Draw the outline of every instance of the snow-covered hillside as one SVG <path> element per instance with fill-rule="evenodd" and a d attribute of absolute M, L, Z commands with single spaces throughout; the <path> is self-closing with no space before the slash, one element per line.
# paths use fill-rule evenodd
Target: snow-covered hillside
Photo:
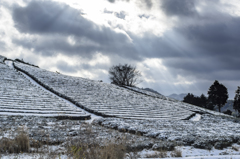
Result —
<path fill-rule="evenodd" d="M 0 132 L 0 136 L 9 138 L 12 131 L 16 131 L 19 125 L 24 125 L 29 132 L 27 132 L 31 141 L 42 143 L 59 144 L 64 147 L 69 143 L 68 139 L 81 141 L 88 140 L 90 130 L 93 129 L 92 134 L 96 137 L 95 141 L 99 144 L 106 143 L 108 139 L 118 139 L 125 136 L 127 140 L 127 145 L 128 151 L 141 151 L 145 149 L 157 151 L 165 149 L 169 151 L 173 151 L 175 146 L 183 145 L 194 151 L 196 148 L 218 150 L 220 155 L 220 149 L 240 144 L 240 121 L 236 118 L 178 101 L 153 92 L 134 87 L 120 87 L 115 85 L 78 77 L 73 77 L 60 74 L 42 69 L 19 62 L 7 60 L 3 57 L 2 64 L 0 61 L 0 76 L 1 80 L 0 87 L 0 128 L 5 128 Z M 94 117 L 87 121 L 58 120 L 54 118 L 43 118 L 46 117 L 56 117 L 81 119 L 90 117 Z M 94 114 L 102 116 L 97 118 Z M 232 150 L 237 148 L 233 146 Z M 79 108 L 84 108 L 85 110 Z"/>
<path fill-rule="evenodd" d="M 189 118 L 191 116 L 196 112 L 206 112 L 216 114 L 216 113 L 211 111 L 188 104 L 169 99 L 161 95 L 155 95 L 155 93 L 148 92 L 148 96 L 146 93 L 147 91 L 139 93 L 135 89 L 134 91 L 130 90 L 131 88 L 126 89 L 115 85 L 96 81 L 78 77 L 67 76 L 24 64 L 23 63 L 15 62 L 15 67 L 23 71 L 31 76 L 36 80 L 49 89 L 70 100 L 79 105 L 87 110 L 100 115 L 107 116 L 119 117 L 123 118 L 146 119 L 176 119 L 176 120 Z"/>
<path fill-rule="evenodd" d="M 74 107 L 53 95 L 45 91 L 40 88 L 35 86 L 24 76 L 20 73 L 5 64 L 1 63 L 0 64 L 0 115 L 24 115 L 33 116 L 54 117 L 84 119 L 90 117 L 86 113 L 82 111 L 78 108 Z"/>

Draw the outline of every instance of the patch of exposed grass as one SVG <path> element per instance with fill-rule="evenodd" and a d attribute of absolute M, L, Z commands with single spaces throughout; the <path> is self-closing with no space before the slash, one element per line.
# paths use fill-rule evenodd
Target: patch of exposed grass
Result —
<path fill-rule="evenodd" d="M 232 146 L 232 149 L 236 151 L 240 151 L 239 150 L 236 146 Z"/>
<path fill-rule="evenodd" d="M 124 138 L 120 138 L 111 140 L 108 140 L 102 144 L 98 143 L 94 136 L 90 125 L 86 127 L 86 136 L 85 141 L 79 140 L 72 140 L 67 146 L 67 152 L 75 159 L 83 158 L 90 159 L 122 159 L 125 157 L 126 153 L 126 142 Z"/>
<path fill-rule="evenodd" d="M 171 153 L 171 157 L 182 157 L 182 151 L 179 149 L 178 148 L 174 148 L 174 149 Z"/>
<path fill-rule="evenodd" d="M 73 157 L 75 159 L 83 158 L 90 159 L 123 159 L 125 156 L 125 150 L 124 145 L 117 145 L 112 143 L 108 143 L 110 144 L 104 146 L 94 145 L 83 144 L 75 145 L 70 146 L 70 153 Z"/>
<path fill-rule="evenodd" d="M 29 152 L 30 147 L 29 142 L 29 140 L 28 133 L 22 130 L 18 130 L 17 134 L 14 139 L 5 138 L 5 137 L 0 140 L 0 152 L 5 153 L 16 153 L 25 152 Z"/>

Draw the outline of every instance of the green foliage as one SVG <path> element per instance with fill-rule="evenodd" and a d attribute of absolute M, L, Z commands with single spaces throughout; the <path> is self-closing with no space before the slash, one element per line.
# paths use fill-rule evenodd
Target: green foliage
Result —
<path fill-rule="evenodd" d="M 210 87 L 208 92 L 209 98 L 208 96 L 208 101 L 213 105 L 217 105 L 219 109 L 219 113 L 221 108 L 227 101 L 228 97 L 228 92 L 226 87 L 222 84 L 220 84 L 216 79 L 215 81 Z"/>
<path fill-rule="evenodd" d="M 237 88 L 236 93 L 234 99 L 233 109 L 237 110 L 239 114 L 240 112 L 240 87 L 238 87 L 238 90 Z"/>

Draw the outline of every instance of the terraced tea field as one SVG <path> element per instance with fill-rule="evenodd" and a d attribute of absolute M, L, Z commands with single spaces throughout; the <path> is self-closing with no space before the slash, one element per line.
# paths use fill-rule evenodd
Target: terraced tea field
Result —
<path fill-rule="evenodd" d="M 98 115 L 132 119 L 166 119 L 177 120 L 186 119 L 195 114 L 195 112 L 206 112 L 214 114 L 215 112 L 210 111 L 194 106 L 184 103 L 169 99 L 161 95 L 155 96 L 152 94 L 148 94 L 135 89 L 131 90 L 133 88 L 125 88 L 114 85 L 91 80 L 78 77 L 73 77 L 60 74 L 52 72 L 42 69 L 24 64 L 23 63 L 15 62 L 14 64 L 16 68 L 24 72 L 35 79 L 37 81 L 50 90 L 51 90 L 63 97 L 70 100 L 74 103 L 85 109 Z"/>
<path fill-rule="evenodd" d="M 20 73 L 6 65 L 7 64 L 0 63 L 0 115 L 22 115 L 31 116 L 54 117 L 62 118 L 83 119 L 91 117 L 81 110 L 69 104 L 55 96 L 43 90 L 39 87 L 37 87 L 30 82 L 27 78 Z"/>

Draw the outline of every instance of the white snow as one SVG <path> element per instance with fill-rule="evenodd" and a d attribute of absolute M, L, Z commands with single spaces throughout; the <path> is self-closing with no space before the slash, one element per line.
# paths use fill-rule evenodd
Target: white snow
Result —
<path fill-rule="evenodd" d="M 14 69 L 13 62 L 9 60 L 6 60 L 5 63 L 7 65 L 11 68 Z"/>
<path fill-rule="evenodd" d="M 217 158 L 218 157 L 227 157 L 231 156 L 238 155 L 238 157 L 240 156 L 240 152 L 238 151 L 233 150 L 232 147 L 229 147 L 222 150 L 219 150 L 214 148 L 210 150 L 206 150 L 194 148 L 190 146 L 185 146 L 187 147 L 178 147 L 182 152 L 182 157 L 199 157 L 199 158 L 203 156 L 205 156 L 205 158 L 208 158 L 213 156 Z M 236 147 L 239 149 L 239 145 L 235 144 L 232 145 Z M 227 156 L 224 155 L 229 155 Z"/>
<path fill-rule="evenodd" d="M 199 114 L 195 114 L 195 116 L 194 116 L 190 119 L 188 120 L 193 121 L 199 121 L 201 119 L 201 115 Z"/>
<path fill-rule="evenodd" d="M 208 141 L 212 140 L 216 142 L 221 141 L 224 139 L 233 143 L 232 138 L 238 139 L 240 135 L 240 123 L 235 121 L 235 119 L 212 115 L 206 114 L 201 115 L 201 120 L 197 121 L 183 120 L 141 120 L 127 119 L 111 118 L 107 118 L 96 120 L 93 124 L 99 124 L 104 127 L 108 128 L 112 128 L 120 130 L 130 131 L 134 130 L 135 132 L 139 132 L 148 137 L 160 139 L 170 141 L 182 141 L 184 142 L 193 140 L 193 144 L 200 145 L 201 141 L 208 144 Z"/>
<path fill-rule="evenodd" d="M 0 115 L 16 116 L 32 116 L 47 117 L 58 117 L 65 116 L 78 117 L 82 115 L 77 114 L 73 114 L 71 113 L 72 114 L 68 113 L 70 114 L 64 113 L 62 114 L 58 113 L 60 114 L 54 113 L 55 114 L 48 113 L 48 114 L 32 113 L 20 113 L 4 112 L 0 112 Z"/>
<path fill-rule="evenodd" d="M 231 147 L 228 147 L 222 150 L 218 150 L 213 148 L 212 150 L 206 150 L 194 148 L 190 146 L 177 146 L 176 149 L 181 151 L 182 153 L 182 157 L 172 157 L 171 155 L 172 151 L 167 151 L 167 157 L 163 159 L 175 158 L 178 159 L 239 159 L 240 157 L 240 152 L 235 150 Z M 159 155 L 159 151 L 149 150 L 144 149 L 144 150 L 141 151 L 137 153 L 140 157 L 141 158 L 146 158 L 153 155 L 157 156 L 158 153 Z M 232 146 L 234 146 L 239 149 L 240 147 L 240 145 L 235 144 Z M 159 158 L 154 158 L 157 159 Z"/>
<path fill-rule="evenodd" d="M 48 159 L 52 157 L 62 159 L 67 159 L 71 158 L 66 155 L 63 155 L 61 154 L 57 156 L 50 155 L 45 153 L 20 153 L 18 154 L 13 154 L 3 155 L 1 156 L 0 154 L 1 159 Z"/>

